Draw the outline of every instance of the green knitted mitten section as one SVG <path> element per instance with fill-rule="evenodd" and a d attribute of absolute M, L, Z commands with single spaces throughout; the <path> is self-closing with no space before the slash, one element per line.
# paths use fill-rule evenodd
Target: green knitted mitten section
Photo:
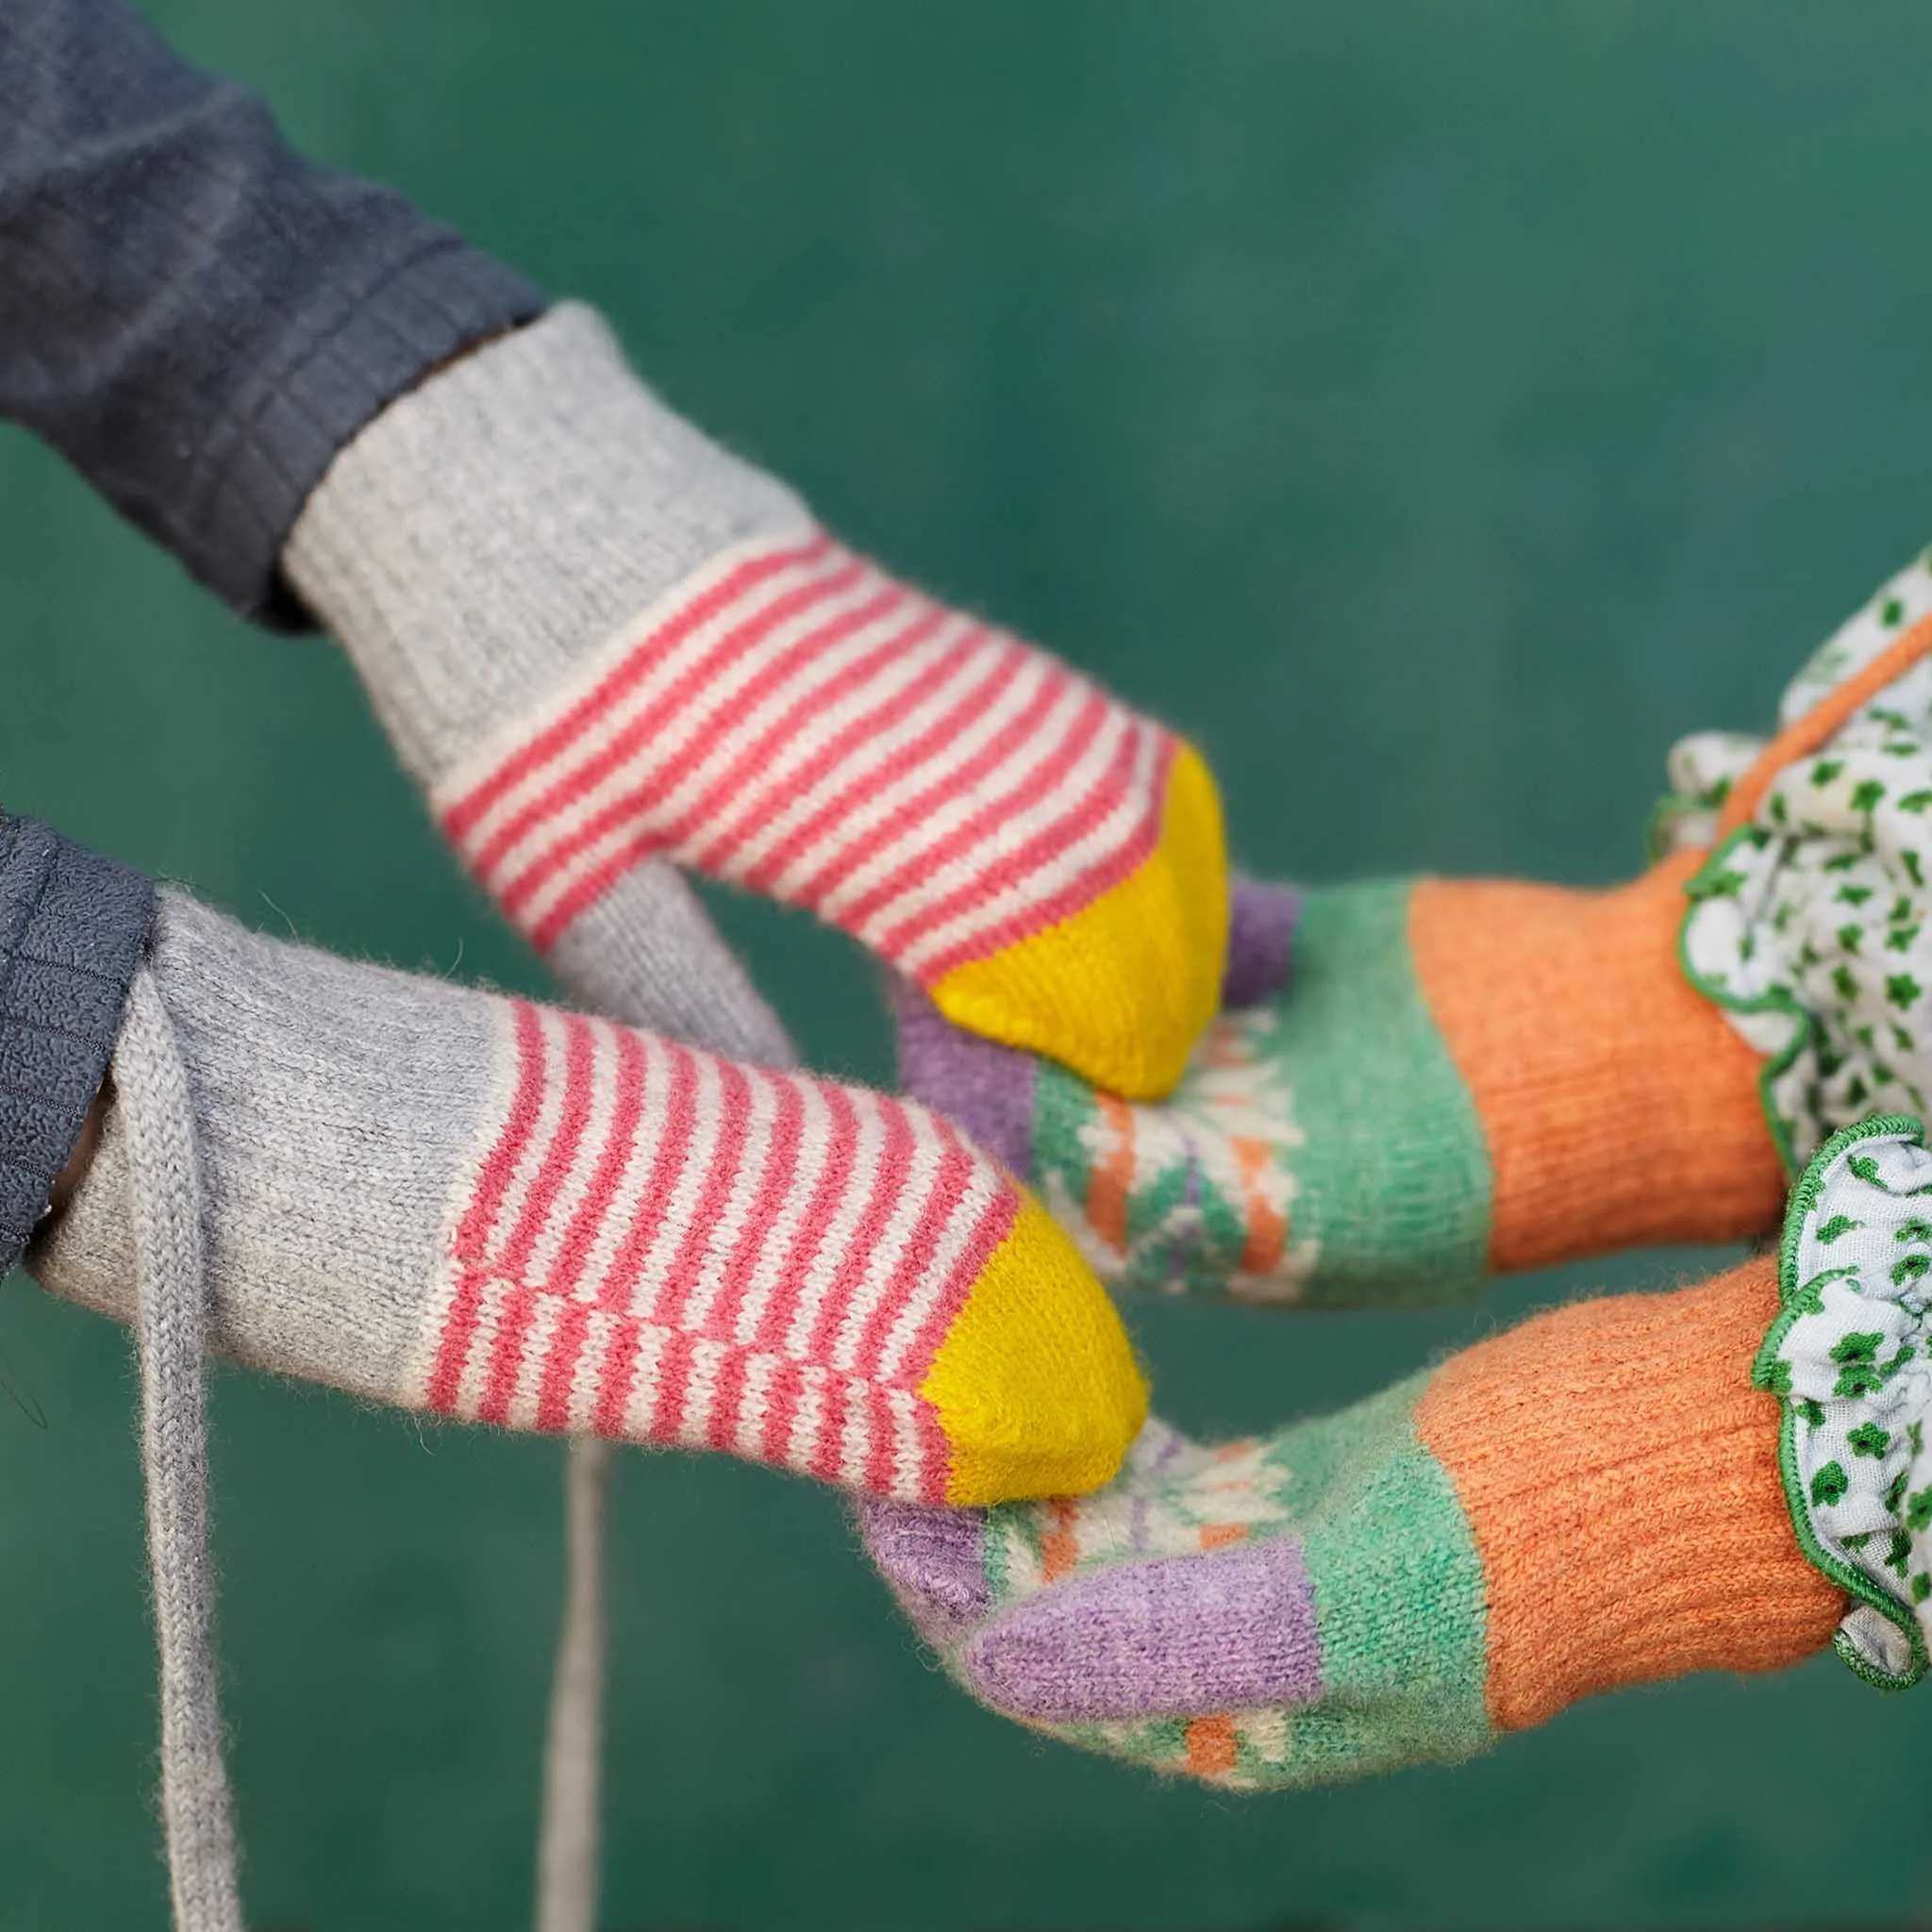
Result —
<path fill-rule="evenodd" d="M 1159 1105 L 1133 1105 L 1098 1092 L 1060 1068 L 1039 1069 L 1031 1143 L 1033 1185 L 1105 1281 L 1118 1287 L 1318 1305 L 1435 1302 L 1473 1292 L 1484 1279 L 1492 1183 L 1479 1123 L 1468 1092 L 1419 993 L 1407 933 L 1410 879 L 1316 890 L 1306 896 L 1295 936 L 1292 983 L 1284 994 L 1215 1021 L 1175 1093 Z"/>

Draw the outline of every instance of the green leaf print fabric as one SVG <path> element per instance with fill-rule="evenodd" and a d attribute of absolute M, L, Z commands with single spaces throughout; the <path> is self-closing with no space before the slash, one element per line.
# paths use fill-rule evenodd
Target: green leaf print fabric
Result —
<path fill-rule="evenodd" d="M 1922 658 L 1857 712 L 1820 751 L 1779 772 L 1744 824 L 1723 842 L 1693 879 L 1681 941 L 1685 970 L 1766 1059 L 1763 1086 L 1767 1113 L 1789 1168 L 1794 1173 L 1837 1128 L 1882 1111 L 1926 1113 L 1932 1087 L 1932 658 Z M 1932 563 L 1919 558 L 1818 651 L 1783 695 L 1780 722 L 1792 724 L 1932 611 Z M 1671 760 L 1675 791 L 1659 817 L 1666 844 L 1708 835 L 1717 807 L 1759 747 L 1751 741 L 1709 733 L 1680 743 Z"/>

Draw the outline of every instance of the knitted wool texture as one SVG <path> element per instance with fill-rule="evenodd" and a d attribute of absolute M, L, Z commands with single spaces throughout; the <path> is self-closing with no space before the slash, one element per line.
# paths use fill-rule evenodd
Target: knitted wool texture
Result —
<path fill-rule="evenodd" d="M 1112 1475 L 1144 1412 L 1142 1386 L 1111 1306 L 1046 1216 L 975 1148 L 923 1108 L 850 1088 L 748 1068 L 621 1026 L 361 965 L 248 933 L 176 892 L 163 892 L 150 966 L 186 1066 L 202 1168 L 211 1341 L 239 1360 L 405 1407 L 511 1426 L 724 1450 L 881 1494 L 960 1502 L 1090 1488 Z M 127 1319 L 134 1312 L 136 1175 L 117 1107 L 86 1179 L 31 1265 L 49 1289 Z"/>
<path fill-rule="evenodd" d="M 215 1573 L 210 1556 L 205 1372 L 207 1320 L 202 1178 L 186 1074 L 155 977 L 144 963 L 133 978 L 114 1058 L 129 1179 L 127 1219 L 142 1390 L 142 1448 L 159 1671 L 160 1797 L 176 1932 L 240 1932 L 242 1926 L 233 1802 L 225 1769 L 215 1647 Z"/>
<path fill-rule="evenodd" d="M 1133 1104 L 1040 1060 L 963 1037 L 916 995 L 900 997 L 900 1071 L 907 1090 L 944 1109 L 1034 1185 L 1102 1277 L 1116 1286 L 1216 1292 L 1266 1301 L 1431 1300 L 1464 1292 L 1487 1276 L 1632 1246 L 1738 1239 L 1776 1225 L 1785 1181 L 1758 1101 L 1757 1055 L 1684 979 L 1674 951 L 1694 857 L 1682 857 L 1608 892 L 1498 881 L 1394 880 L 1305 892 L 1236 881 L 1224 1003 L 1177 1091 L 1164 1104 Z"/>
<path fill-rule="evenodd" d="M 1151 1423 L 1118 1482 L 1093 1496 L 974 1512 L 870 1507 L 860 1512 L 868 1546 L 897 1596 L 957 1680 L 990 1707 L 1083 1747 L 1228 1787 L 1303 1786 L 1424 1761 L 1458 1759 L 1602 1690 L 1703 1670 L 1768 1671 L 1797 1662 L 1829 1642 L 1845 1599 L 1802 1555 L 1779 1488 L 1777 1401 L 1752 1386 L 1752 1358 L 1778 1304 L 1774 1265 L 1767 1259 L 1675 1293 L 1601 1300 L 1544 1314 L 1337 1416 L 1208 1449 Z"/>
<path fill-rule="evenodd" d="M 791 491 L 705 440 L 638 384 L 599 318 L 571 305 L 459 361 L 388 409 L 339 456 L 292 531 L 283 558 L 290 578 L 347 645 L 393 739 L 464 861 L 567 980 L 610 954 L 597 930 L 656 855 L 814 910 L 912 977 L 962 1026 L 1055 1058 L 1118 1091 L 1148 1097 L 1170 1089 L 1216 1001 L 1228 918 L 1219 808 L 1212 779 L 1194 750 L 1040 652 L 898 584 L 823 533 Z"/>

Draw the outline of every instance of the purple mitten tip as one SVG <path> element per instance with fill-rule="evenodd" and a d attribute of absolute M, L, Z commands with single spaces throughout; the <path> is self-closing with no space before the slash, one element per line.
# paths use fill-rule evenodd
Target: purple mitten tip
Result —
<path fill-rule="evenodd" d="M 1264 883 L 1238 875 L 1231 881 L 1229 935 L 1222 994 L 1224 1008 L 1251 1008 L 1286 990 L 1290 981 L 1293 941 L 1303 896 L 1295 887 Z"/>
<path fill-rule="evenodd" d="M 867 1554 L 924 1641 L 940 1649 L 951 1645 L 983 1617 L 991 1603 L 982 1559 L 983 1509 L 938 1507 L 859 1497 L 854 1512 Z"/>
<path fill-rule="evenodd" d="M 1283 1535 L 1261 1542 L 1116 1568 L 1048 1587 L 983 1626 L 966 1644 L 958 1662 L 967 1681 L 989 1705 L 1020 1717 L 1059 1723 L 1162 1717 L 1187 1718 L 1237 1709 L 1310 1705 L 1322 1692 L 1321 1649 L 1312 1590 L 1298 1540 Z"/>
<path fill-rule="evenodd" d="M 916 984 L 895 975 L 888 975 L 888 996 L 896 1024 L 900 1085 L 908 1093 L 945 1113 L 984 1149 L 1014 1174 L 1025 1178 L 1030 1171 L 1035 1074 L 1033 1057 L 952 1026 Z"/>

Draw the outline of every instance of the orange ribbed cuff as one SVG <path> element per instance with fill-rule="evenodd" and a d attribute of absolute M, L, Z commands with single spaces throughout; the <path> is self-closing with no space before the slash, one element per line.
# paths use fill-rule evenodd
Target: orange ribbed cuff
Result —
<path fill-rule="evenodd" d="M 1424 1391 L 1416 1414 L 1418 1438 L 1449 1474 L 1471 1526 L 1487 1582 L 1489 1711 L 1498 1729 L 1524 1729 L 1593 1691 L 1704 1670 L 1763 1671 L 1789 1666 L 1829 1644 L 1846 1600 L 1800 1553 L 1777 1470 L 1778 1402 L 1751 1385 L 1752 1359 L 1777 1308 L 1776 1263 L 1764 1257 L 1690 1290 L 1591 1302 L 1550 1312 L 1450 1359 Z"/>
<path fill-rule="evenodd" d="M 1686 882 L 1699 857 L 1688 854 L 1662 863 L 1629 886 L 1599 892 L 1508 882 L 1424 880 L 1411 897 L 1409 930 L 1419 988 L 1480 1117 L 1494 1182 L 1490 1260 L 1495 1272 L 1517 1272 L 1629 1247 L 1734 1240 L 1776 1227 L 1787 1185 L 1758 1099 L 1759 1058 L 1715 1007 L 1686 983 L 1676 957 Z"/>

